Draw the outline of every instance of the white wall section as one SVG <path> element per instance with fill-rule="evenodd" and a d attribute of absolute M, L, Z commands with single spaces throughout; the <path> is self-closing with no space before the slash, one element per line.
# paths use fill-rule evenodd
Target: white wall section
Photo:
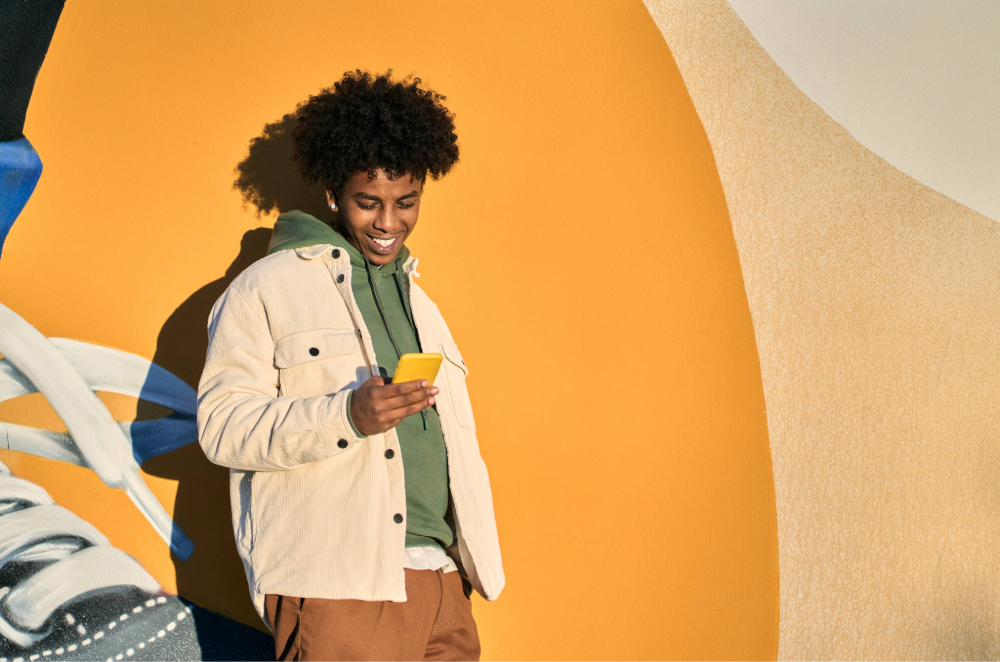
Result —
<path fill-rule="evenodd" d="M 862 144 L 919 181 L 996 220 L 1000 220 L 1000 3 L 995 0 L 962 0 L 954 3 L 935 0 L 809 0 L 731 0 L 731 4 L 754 36 L 794 83 Z"/>

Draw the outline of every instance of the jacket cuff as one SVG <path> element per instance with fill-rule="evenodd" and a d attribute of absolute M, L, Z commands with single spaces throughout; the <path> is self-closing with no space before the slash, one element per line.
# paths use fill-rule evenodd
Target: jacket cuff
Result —
<path fill-rule="evenodd" d="M 367 438 L 357 434 L 350 419 L 349 410 L 350 395 L 354 392 L 351 390 L 343 390 L 333 395 L 330 405 L 331 415 L 327 418 L 327 422 L 321 430 L 327 444 L 341 450 L 346 450 Z"/>
<path fill-rule="evenodd" d="M 350 414 L 350 407 L 353 396 L 354 391 L 353 389 L 348 391 L 348 395 L 346 407 L 347 417 L 349 423 L 354 434 L 360 439 L 366 438 L 366 435 L 362 435 L 358 430 L 354 424 L 353 420 Z"/>

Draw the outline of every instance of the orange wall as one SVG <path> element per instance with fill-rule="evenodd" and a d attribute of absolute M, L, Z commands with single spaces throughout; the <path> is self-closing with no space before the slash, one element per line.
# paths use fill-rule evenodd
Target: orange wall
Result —
<path fill-rule="evenodd" d="M 251 138 L 350 67 L 416 72 L 448 98 L 457 118 L 463 160 L 447 179 L 429 184 L 411 250 L 420 258 L 421 284 L 440 305 L 469 363 L 482 450 L 491 472 L 508 585 L 497 603 L 474 603 L 486 658 L 774 658 L 777 644 L 777 552 L 774 495 L 759 364 L 736 248 L 713 153 L 670 53 L 641 2 L 299 2 L 294 12 L 276 2 L 68 2 L 35 90 L 25 130 L 46 164 L 38 189 L 9 236 L 0 265 L 0 299 L 49 336 L 65 336 L 117 347 L 149 357 L 196 386 L 204 351 L 204 318 L 233 272 L 261 254 L 267 231 L 243 234 L 274 218 L 255 219 L 233 188 L 234 170 Z M 146 463 L 147 481 L 197 546 L 191 560 L 173 565 L 165 546 L 123 495 L 107 489 L 88 471 L 3 451 L 0 457 L 16 473 L 40 483 L 59 501 L 93 522 L 173 590 L 209 608 L 255 623 L 229 528 L 225 475 L 191 446 Z M 38 397 L 0 408 L 0 419 L 44 419 Z M 135 416 L 136 404 L 119 398 L 111 404 L 119 416 Z"/>

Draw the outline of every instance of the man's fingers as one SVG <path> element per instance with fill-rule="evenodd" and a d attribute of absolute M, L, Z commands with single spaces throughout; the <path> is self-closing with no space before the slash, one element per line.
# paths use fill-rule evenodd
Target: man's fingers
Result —
<path fill-rule="evenodd" d="M 393 412 L 399 408 L 431 398 L 437 394 L 438 389 L 430 388 L 394 397 L 387 398 L 377 397 L 372 398 L 367 410 L 376 415 L 395 415 Z"/>
<path fill-rule="evenodd" d="M 390 384 L 372 389 L 373 398 L 382 402 L 381 410 L 398 408 L 437 394 L 440 390 L 432 385 L 426 380 L 415 380 L 399 384 Z"/>
<path fill-rule="evenodd" d="M 404 413 L 402 418 L 415 414 L 425 409 L 433 404 L 433 398 L 430 398 L 404 408 Z"/>
<path fill-rule="evenodd" d="M 393 403 L 394 408 L 398 408 L 410 405 L 432 397 L 436 392 L 434 389 L 427 388 L 393 398 L 389 401 Z"/>
<path fill-rule="evenodd" d="M 417 391 L 386 399 L 381 401 L 382 411 L 388 412 L 392 412 L 396 410 L 430 398 L 436 395 L 436 389 L 422 389 Z"/>
<path fill-rule="evenodd" d="M 395 409 L 385 415 L 388 420 L 386 422 L 390 424 L 387 429 L 394 427 L 405 418 L 412 415 L 420 412 L 433 404 L 433 397 L 404 407 Z"/>
<path fill-rule="evenodd" d="M 397 384 L 385 384 L 382 377 L 372 377 L 358 388 L 351 403 L 352 416 L 356 415 L 355 422 L 363 425 L 357 429 L 363 431 L 371 429 L 372 433 L 383 432 L 395 426 L 405 418 L 419 412 L 435 403 L 435 396 L 439 393 L 439 389 L 430 385 L 429 380 L 418 380 Z"/>
<path fill-rule="evenodd" d="M 397 405 L 382 412 L 381 417 L 385 420 L 393 420 L 397 422 L 408 416 L 418 412 L 434 404 L 435 400 L 433 396 L 416 397 L 406 396 L 401 396 L 407 398 L 407 403 L 400 402 Z"/>
<path fill-rule="evenodd" d="M 408 382 L 398 383 L 400 384 L 392 383 L 379 387 L 379 396 L 385 398 L 389 398 L 410 393 L 430 387 L 428 380 L 414 380 Z"/>

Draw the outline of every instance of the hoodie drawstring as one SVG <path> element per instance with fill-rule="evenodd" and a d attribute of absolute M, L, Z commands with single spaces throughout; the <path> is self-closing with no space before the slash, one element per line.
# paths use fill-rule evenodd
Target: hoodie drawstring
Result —
<path fill-rule="evenodd" d="M 381 299 L 378 288 L 372 274 L 371 263 L 365 260 L 366 271 L 370 285 L 378 311 L 389 336 L 391 342 L 397 355 L 397 360 L 402 357 L 401 351 L 392 331 L 391 326 L 386 319 Z M 403 299 L 404 303 L 404 309 L 407 315 L 407 320 L 411 326 L 413 332 L 419 343 L 419 337 L 409 307 L 407 299 L 398 279 L 398 268 L 393 275 L 396 286 L 404 295 Z M 429 429 L 426 409 L 420 411 L 423 424 L 423 428 L 426 432 Z"/>

